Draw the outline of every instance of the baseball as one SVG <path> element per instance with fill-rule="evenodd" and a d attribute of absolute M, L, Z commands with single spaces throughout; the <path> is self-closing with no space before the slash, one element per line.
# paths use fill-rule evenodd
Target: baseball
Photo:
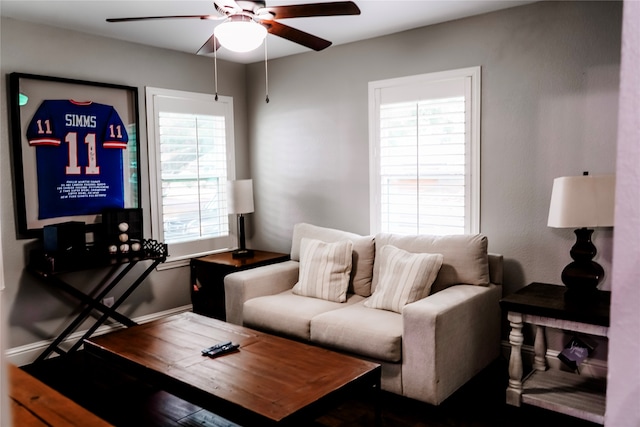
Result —
<path fill-rule="evenodd" d="M 124 222 L 121 222 L 118 226 L 118 227 L 121 232 L 125 232 L 127 231 L 129 227 L 128 223 Z"/>
<path fill-rule="evenodd" d="M 110 254 L 114 254 L 116 253 L 118 249 L 116 245 L 110 245 L 108 249 Z"/>
<path fill-rule="evenodd" d="M 123 233 L 119 235 L 119 238 L 121 242 L 126 242 L 130 239 L 129 238 L 128 234 L 124 233 Z"/>
<path fill-rule="evenodd" d="M 125 253 L 127 253 L 129 250 L 129 245 L 127 244 L 124 244 L 120 245 L 120 252 Z"/>
<path fill-rule="evenodd" d="M 136 252 L 140 250 L 141 248 L 141 244 L 136 242 L 134 243 L 132 243 L 131 248 L 132 251 Z"/>

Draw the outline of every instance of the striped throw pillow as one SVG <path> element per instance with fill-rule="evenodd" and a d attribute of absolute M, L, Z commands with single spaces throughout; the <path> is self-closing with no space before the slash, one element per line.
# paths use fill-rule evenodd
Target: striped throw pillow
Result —
<path fill-rule="evenodd" d="M 302 238 L 301 243 L 299 280 L 293 289 L 293 294 L 323 299 L 336 302 L 345 302 L 352 266 L 352 257 L 353 243 L 349 240 L 328 243 L 315 239 Z"/>
<path fill-rule="evenodd" d="M 423 298 L 428 295 L 431 287 L 442 265 L 443 259 L 443 254 L 411 253 L 390 245 L 384 245 L 376 256 L 380 258 L 380 279 L 376 288 L 371 297 L 366 300 L 364 304 L 366 307 L 386 310 L 401 313 L 405 305 Z"/>

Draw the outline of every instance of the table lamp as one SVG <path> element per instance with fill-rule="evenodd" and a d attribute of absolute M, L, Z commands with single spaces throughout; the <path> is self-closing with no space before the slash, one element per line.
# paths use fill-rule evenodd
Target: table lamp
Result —
<path fill-rule="evenodd" d="M 598 285 L 604 276 L 604 270 L 600 265 L 592 260 L 598 251 L 590 239 L 595 227 L 613 227 L 614 220 L 615 175 L 594 176 L 585 172 L 583 176 L 561 177 L 554 179 L 547 226 L 557 228 L 575 228 L 576 242 L 569 252 L 573 261 L 564 268 L 561 277 L 569 293 L 576 295 L 587 295 L 596 290 Z"/>
<path fill-rule="evenodd" d="M 243 180 L 228 181 L 228 209 L 229 213 L 238 215 L 238 249 L 232 252 L 232 258 L 249 258 L 253 256 L 253 251 L 246 248 L 245 243 L 245 233 L 244 214 L 250 213 L 254 212 L 253 187 L 251 178 Z"/>

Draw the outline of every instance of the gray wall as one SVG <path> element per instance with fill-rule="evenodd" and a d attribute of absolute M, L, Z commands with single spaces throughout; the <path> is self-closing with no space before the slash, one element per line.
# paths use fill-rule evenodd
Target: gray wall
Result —
<path fill-rule="evenodd" d="M 7 321 L 5 332 L 8 336 L 6 346 L 11 349 L 52 337 L 64 327 L 75 302 L 60 297 L 24 270 L 29 250 L 35 246 L 34 240 L 17 240 L 15 231 L 12 168 L 10 156 L 10 138 L 7 113 L 6 74 L 13 72 L 27 73 L 136 86 L 139 92 L 141 159 L 145 236 L 150 237 L 149 177 L 148 173 L 145 98 L 145 86 L 149 86 L 206 93 L 214 93 L 213 59 L 154 48 L 2 18 L 1 33 L 1 61 L 2 89 L 0 123 L 2 238 L 6 289 L 3 296 Z M 153 272 L 150 276 L 123 306 L 123 312 L 133 317 L 140 317 L 190 304 L 188 266 Z M 234 97 L 237 173 L 241 178 L 249 173 L 247 134 L 245 80 L 246 66 L 219 61 L 219 94 Z M 76 274 L 67 278 L 82 289 L 89 290 L 106 271 L 94 271 L 89 274 Z"/>
<path fill-rule="evenodd" d="M 576 240 L 572 230 L 547 228 L 546 223 L 553 178 L 560 176 L 579 175 L 586 169 L 592 174 L 614 173 L 620 55 L 621 2 L 542 2 L 361 42 L 332 47 L 324 51 L 274 60 L 269 63 L 270 104 L 264 104 L 264 64 L 251 64 L 248 75 L 251 170 L 255 188 L 256 210 L 253 220 L 253 246 L 288 252 L 293 224 L 301 221 L 369 234 L 368 103 L 367 82 L 478 65 L 482 66 L 481 173 L 481 231 L 489 237 L 489 250 L 505 255 L 506 292 L 510 292 L 534 281 L 560 283 L 560 271 L 570 262 L 569 249 Z M 596 259 L 608 274 L 601 288 L 610 289 L 612 229 L 597 229 L 593 237 L 599 253 Z"/>

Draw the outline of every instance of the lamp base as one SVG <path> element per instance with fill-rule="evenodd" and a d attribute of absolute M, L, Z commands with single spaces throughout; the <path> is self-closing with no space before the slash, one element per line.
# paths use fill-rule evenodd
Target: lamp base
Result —
<path fill-rule="evenodd" d="M 245 243 L 245 232 L 244 215 L 240 214 L 238 217 L 238 235 L 239 245 L 238 249 L 232 252 L 232 258 L 236 259 L 251 258 L 254 256 L 254 252 L 246 248 Z"/>
<path fill-rule="evenodd" d="M 232 258 L 235 259 L 252 258 L 254 255 L 254 251 L 249 249 L 238 249 L 232 252 Z"/>
<path fill-rule="evenodd" d="M 566 287 L 572 290 L 588 292 L 597 290 L 598 285 L 604 276 L 604 270 L 599 264 L 593 261 L 589 261 L 587 262 L 573 262 L 566 266 L 563 271 L 561 276 L 562 280 Z"/>
<path fill-rule="evenodd" d="M 568 293 L 575 295 L 580 294 L 591 294 L 596 291 L 598 285 L 604 277 L 604 269 L 597 263 L 591 260 L 597 253 L 596 248 L 591 241 L 592 229 L 582 228 L 574 230 L 577 238 L 575 243 L 570 252 L 571 256 L 574 261 L 566 266 L 561 275 L 562 281 L 568 289 Z"/>

